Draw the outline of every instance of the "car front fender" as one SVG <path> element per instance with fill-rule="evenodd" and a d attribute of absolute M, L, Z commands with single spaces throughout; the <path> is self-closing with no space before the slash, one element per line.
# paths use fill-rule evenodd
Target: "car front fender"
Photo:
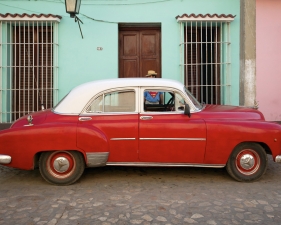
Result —
<path fill-rule="evenodd" d="M 280 154 L 281 148 L 281 126 L 275 123 L 262 121 L 258 121 L 218 120 L 206 120 L 207 130 L 207 142 L 205 158 L 204 163 L 226 163 L 231 153 L 236 146 L 241 143 L 246 142 L 253 142 L 268 146 L 268 150 L 272 153 L 273 158 Z"/>

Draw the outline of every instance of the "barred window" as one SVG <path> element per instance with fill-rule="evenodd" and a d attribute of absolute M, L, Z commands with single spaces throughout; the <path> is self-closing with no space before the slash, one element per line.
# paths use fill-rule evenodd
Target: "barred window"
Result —
<path fill-rule="evenodd" d="M 176 17 L 180 24 L 181 38 L 180 46 L 181 72 L 185 85 L 188 89 L 200 102 L 204 102 L 208 104 L 230 104 L 230 89 L 231 85 L 230 68 L 231 64 L 230 53 L 231 49 L 230 34 L 230 23 L 235 17 L 231 15 L 193 15 L 195 14 L 189 15 L 184 14 L 184 15 Z"/>
<path fill-rule="evenodd" d="M 6 14 L 0 16 L 0 53 L 2 60 L 0 66 L 1 75 L 0 92 L 0 96 L 2 103 L 0 110 L 1 115 L 0 122 L 12 122 L 22 116 L 32 112 L 40 110 L 42 106 L 49 108 L 56 104 L 57 100 L 58 82 L 57 83 L 58 69 L 57 55 L 58 53 L 58 23 L 61 17 L 50 15 L 30 15 Z"/>

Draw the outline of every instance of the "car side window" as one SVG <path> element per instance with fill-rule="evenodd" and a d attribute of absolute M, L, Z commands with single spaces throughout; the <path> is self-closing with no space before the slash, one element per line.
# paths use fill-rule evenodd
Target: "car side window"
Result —
<path fill-rule="evenodd" d="M 168 90 L 151 90 L 147 89 L 145 90 L 144 91 L 144 111 L 164 112 L 179 111 L 184 111 L 185 100 L 184 99 L 181 94 L 178 93 L 174 91 Z"/>
<path fill-rule="evenodd" d="M 124 91 L 117 91 L 106 93 L 103 94 L 94 99 L 94 100 L 91 104 L 87 109 L 86 112 L 88 113 L 92 113 L 113 112 L 134 112 L 135 110 L 135 91 L 133 90 L 128 90 Z"/>

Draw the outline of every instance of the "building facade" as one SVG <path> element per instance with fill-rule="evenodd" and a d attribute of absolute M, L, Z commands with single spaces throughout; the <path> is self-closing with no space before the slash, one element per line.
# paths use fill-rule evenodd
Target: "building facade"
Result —
<path fill-rule="evenodd" d="M 240 105 L 246 102 L 249 88 L 241 85 L 241 80 L 246 80 L 248 71 L 243 69 L 248 55 L 241 57 L 241 52 L 245 52 L 245 48 L 241 49 L 244 35 L 241 31 L 245 24 L 243 17 L 245 1 L 229 0 L 135 0 L 120 1 L 82 0 L 79 17 L 82 22 L 76 21 L 65 12 L 64 1 L 57 0 L 51 1 L 5 1 L 1 0 L 0 5 L 0 74 L 1 78 L 0 89 L 0 124 L 10 123 L 25 114 L 42 109 L 42 105 L 46 108 L 52 107 L 74 87 L 88 81 L 113 78 L 134 77 L 144 77 L 149 69 L 156 71 L 158 77 L 177 80 L 185 84 L 194 95 L 202 102 L 213 104 L 223 104 Z M 250 88 L 252 96 L 248 105 L 254 106 L 255 92 Z M 245 73 L 241 76 L 241 68 Z M 255 0 L 248 0 L 254 4 Z"/>
<path fill-rule="evenodd" d="M 257 80 L 256 84 L 257 94 L 257 100 L 259 105 L 259 109 L 264 113 L 266 119 L 270 121 L 281 121 L 281 99 L 279 95 L 280 91 L 281 75 L 281 46 L 280 42 L 281 22 L 281 17 L 280 13 L 281 9 L 281 1 L 275 0 L 257 0 L 256 7 L 257 8 L 256 13 L 256 30 L 257 40 L 256 44 L 257 50 Z"/>

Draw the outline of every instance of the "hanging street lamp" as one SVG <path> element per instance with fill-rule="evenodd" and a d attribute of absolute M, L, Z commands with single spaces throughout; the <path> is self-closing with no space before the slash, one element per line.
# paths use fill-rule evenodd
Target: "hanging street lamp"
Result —
<path fill-rule="evenodd" d="M 79 14 L 80 6 L 81 4 L 81 0 L 65 0 L 65 2 L 66 12 L 69 13 L 71 18 L 73 18 L 77 15 L 75 14 Z"/>
<path fill-rule="evenodd" d="M 70 14 L 70 17 L 75 19 L 75 22 L 78 22 L 79 27 L 82 39 L 83 39 L 83 36 L 82 31 L 80 25 L 80 21 L 83 25 L 83 22 L 75 15 L 80 13 L 79 12 L 81 3 L 81 0 L 65 0 L 65 2 L 66 12 Z"/>

